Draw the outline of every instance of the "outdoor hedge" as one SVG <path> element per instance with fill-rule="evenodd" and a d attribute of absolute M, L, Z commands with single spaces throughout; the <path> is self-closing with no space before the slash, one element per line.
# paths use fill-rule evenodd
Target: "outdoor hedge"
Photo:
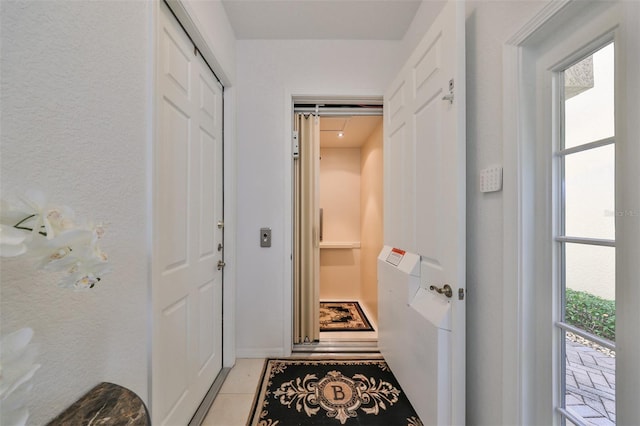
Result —
<path fill-rule="evenodd" d="M 615 301 L 604 299 L 586 292 L 566 289 L 565 322 L 595 335 L 615 342 Z"/>

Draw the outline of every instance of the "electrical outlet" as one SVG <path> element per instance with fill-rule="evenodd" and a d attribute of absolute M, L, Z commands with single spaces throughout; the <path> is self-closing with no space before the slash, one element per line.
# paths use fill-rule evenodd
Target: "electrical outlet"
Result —
<path fill-rule="evenodd" d="M 494 166 L 481 170 L 480 175 L 480 191 L 484 193 L 487 192 L 493 192 L 502 190 L 503 170 L 501 166 Z"/>

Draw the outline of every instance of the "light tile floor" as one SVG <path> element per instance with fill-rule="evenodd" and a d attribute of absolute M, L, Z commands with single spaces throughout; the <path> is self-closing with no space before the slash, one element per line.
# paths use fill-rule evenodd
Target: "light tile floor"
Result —
<path fill-rule="evenodd" d="M 593 349 L 575 342 L 567 341 L 567 407 L 572 413 L 581 417 L 585 424 L 602 425 L 615 425 L 615 359 Z M 214 402 L 212 407 L 203 422 L 203 426 L 245 426 L 252 407 L 254 397 L 264 364 L 265 359 L 237 359 Z"/>
<path fill-rule="evenodd" d="M 265 360 L 263 359 L 237 359 L 235 365 L 231 370 L 225 381 L 210 410 L 202 423 L 203 426 L 245 426 L 247 422 L 252 405 L 257 386 L 261 375 Z"/>

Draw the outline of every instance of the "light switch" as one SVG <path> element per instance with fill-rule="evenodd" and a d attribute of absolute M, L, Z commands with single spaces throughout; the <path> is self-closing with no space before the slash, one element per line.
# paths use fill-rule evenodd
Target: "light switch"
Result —
<path fill-rule="evenodd" d="M 485 192 L 491 192 L 500 191 L 502 188 L 503 168 L 500 166 L 494 166 L 481 170 L 480 175 L 480 191 L 484 193 Z"/>
<path fill-rule="evenodd" d="M 271 247 L 271 228 L 261 228 L 260 231 L 260 246 L 263 247 Z"/>

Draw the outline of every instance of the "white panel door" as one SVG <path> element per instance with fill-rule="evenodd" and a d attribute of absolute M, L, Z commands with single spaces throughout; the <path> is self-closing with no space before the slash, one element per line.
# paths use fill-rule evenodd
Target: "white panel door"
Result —
<path fill-rule="evenodd" d="M 151 408 L 153 423 L 160 425 L 187 425 L 221 369 L 222 363 L 222 274 L 217 262 L 222 260 L 222 228 L 217 225 L 222 219 L 222 88 L 166 6 L 162 2 L 158 39 L 158 60 L 156 73 L 158 86 L 157 135 L 154 148 L 153 183 L 153 257 L 152 266 L 153 288 L 152 399 Z"/>
<path fill-rule="evenodd" d="M 451 389 L 450 407 L 452 424 L 464 424 L 465 420 L 465 230 L 466 168 L 465 111 L 465 61 L 464 2 L 451 0 L 445 6 L 388 90 L 385 97 L 385 244 L 419 254 L 421 258 L 421 286 L 442 288 L 446 283 L 453 288 L 453 298 L 438 294 L 449 302 L 452 310 L 451 359 L 449 370 Z"/>

